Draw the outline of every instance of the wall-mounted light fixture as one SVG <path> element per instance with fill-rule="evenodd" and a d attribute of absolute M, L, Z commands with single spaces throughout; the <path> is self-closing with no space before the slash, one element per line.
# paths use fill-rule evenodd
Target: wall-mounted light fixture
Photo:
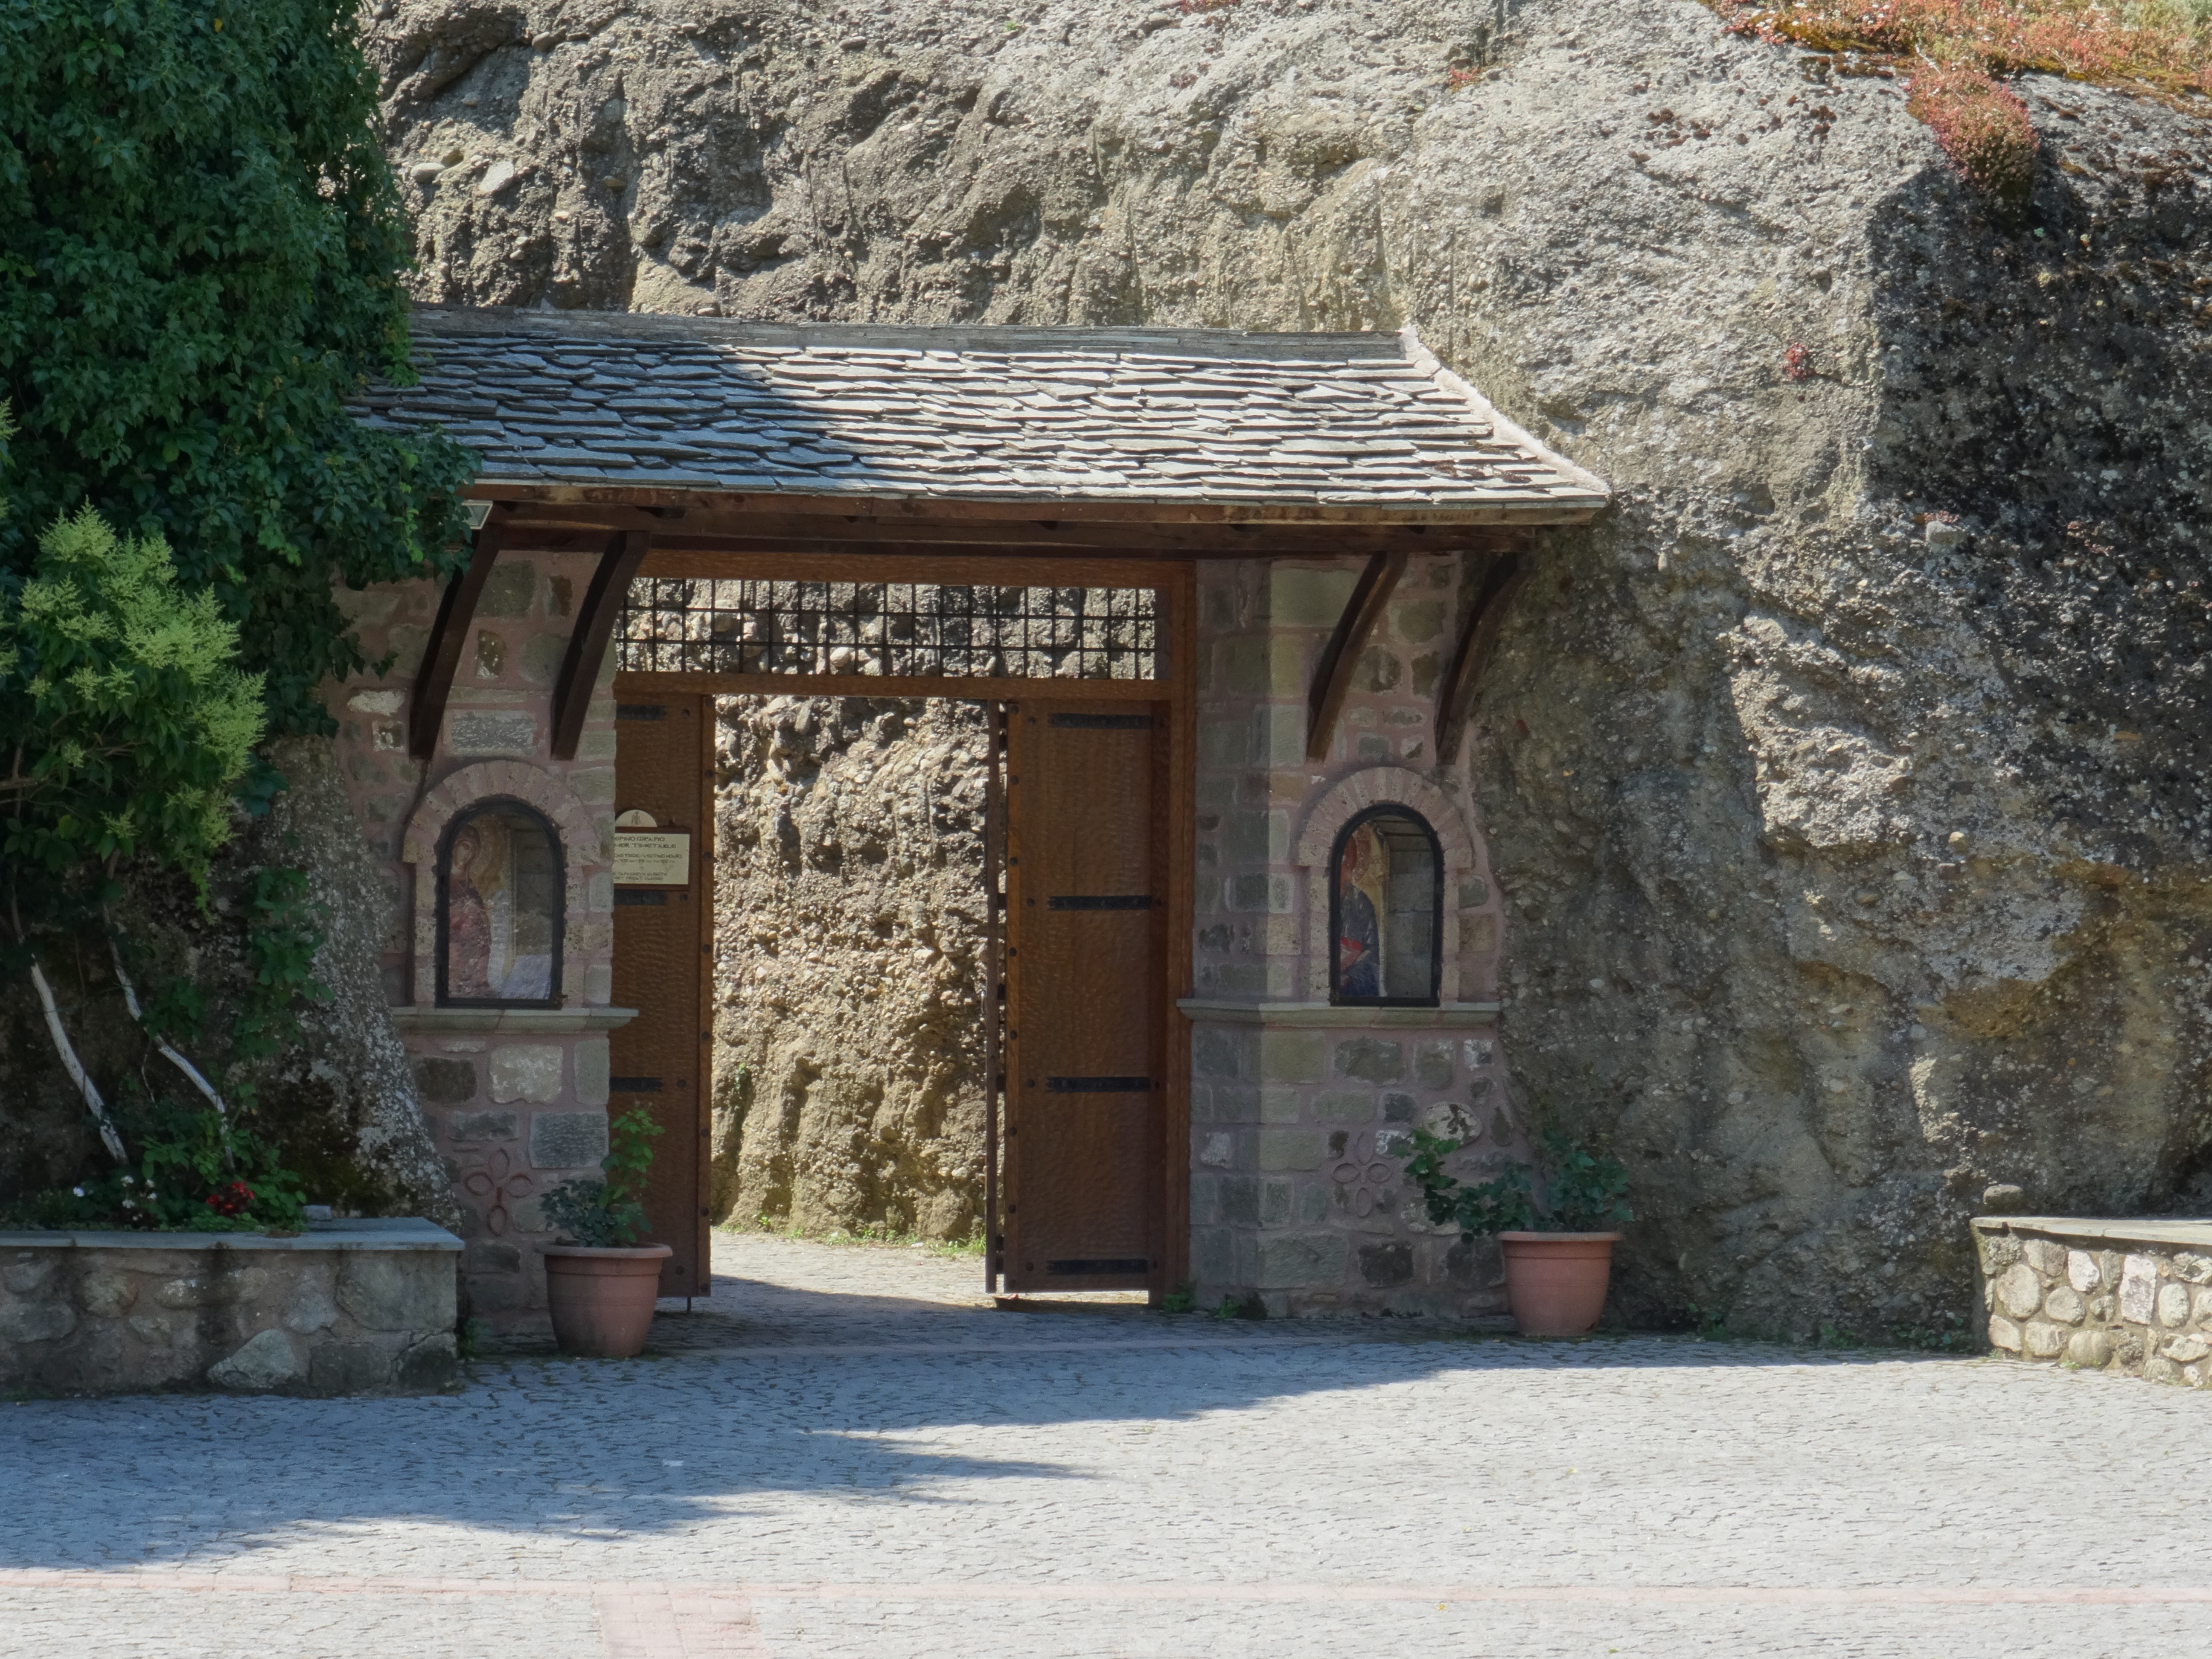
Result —
<path fill-rule="evenodd" d="M 463 502 L 467 516 L 469 526 L 471 532 L 481 532 L 487 522 L 493 503 L 484 501 L 471 500 Z"/>

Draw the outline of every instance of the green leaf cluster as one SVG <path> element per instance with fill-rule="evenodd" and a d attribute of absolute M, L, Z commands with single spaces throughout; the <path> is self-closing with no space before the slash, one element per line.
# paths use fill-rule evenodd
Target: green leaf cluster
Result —
<path fill-rule="evenodd" d="M 274 1147 L 251 1130 L 208 1109 L 140 1094 L 123 1107 L 125 1133 L 138 1151 L 135 1164 L 111 1169 L 72 1186 L 31 1194 L 0 1219 L 4 1224 L 37 1229 L 97 1228 L 114 1230 L 215 1232 L 303 1229 L 305 1196 L 299 1177 L 284 1166 Z"/>
<path fill-rule="evenodd" d="M 646 1111 L 636 1109 L 611 1119 L 609 1127 L 610 1151 L 600 1164 L 605 1178 L 574 1177 L 551 1189 L 541 1202 L 548 1223 L 565 1239 L 577 1244 L 600 1248 L 635 1246 L 645 1238 L 649 1228 L 643 1205 L 647 1178 L 655 1153 L 652 1142 L 664 1132 Z"/>
<path fill-rule="evenodd" d="M 9 0 L 0 12 L 0 388 L 22 425 L 8 459 L 15 514 L 0 524 L 0 584 L 33 562 L 33 529 L 92 506 L 134 544 L 158 534 L 174 549 L 183 591 L 211 590 L 222 616 L 245 627 L 246 669 L 258 673 L 275 730 L 328 730 L 317 687 L 363 664 L 331 591 L 448 568 L 463 524 L 454 494 L 474 469 L 470 453 L 443 435 L 405 435 L 364 428 L 344 406 L 373 374 L 410 384 L 403 273 L 411 262 L 410 236 L 377 133 L 376 87 L 360 52 L 351 0 Z"/>
<path fill-rule="evenodd" d="M 1542 1205 L 1535 1200 L 1534 1170 L 1526 1164 L 1510 1164 L 1487 1182 L 1468 1184 L 1445 1171 L 1444 1163 L 1462 1144 L 1419 1127 L 1412 1132 L 1415 1149 L 1404 1165 L 1408 1176 L 1421 1191 L 1431 1223 L 1457 1225 L 1463 1237 L 1486 1237 L 1509 1231 L 1577 1232 L 1607 1231 L 1634 1218 L 1625 1200 L 1627 1181 L 1625 1165 L 1611 1156 L 1580 1145 L 1562 1131 L 1550 1128 L 1539 1137 L 1545 1173 Z"/>
<path fill-rule="evenodd" d="M 88 507 L 54 524 L 41 538 L 29 579 L 0 603 L 0 862 L 7 866 L 10 903 L 51 914 L 70 902 L 95 905 L 106 896 L 88 877 L 143 853 L 204 881 L 210 855 L 230 835 L 229 796 L 262 732 L 262 680 L 237 668 L 237 629 L 209 592 L 181 590 L 168 548 L 157 535 L 122 539 Z"/>

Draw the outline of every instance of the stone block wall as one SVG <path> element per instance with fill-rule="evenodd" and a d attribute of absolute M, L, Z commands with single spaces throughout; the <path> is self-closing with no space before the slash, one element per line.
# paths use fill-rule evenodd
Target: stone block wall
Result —
<path fill-rule="evenodd" d="M 1272 1314 L 1356 1310 L 1494 1314 L 1504 1309 L 1494 1245 L 1472 1250 L 1430 1226 L 1401 1173 L 1416 1123 L 1449 1132 L 1470 1144 L 1461 1166 L 1473 1175 L 1500 1154 L 1525 1152 L 1508 1099 L 1496 1022 L 1500 911 L 1463 771 L 1436 755 L 1436 696 L 1472 595 L 1468 562 L 1452 556 L 1412 559 L 1375 635 L 1364 648 L 1328 755 L 1307 760 L 1307 698 L 1313 672 L 1363 567 L 1359 559 L 1210 562 L 1199 566 L 1197 871 L 1194 948 L 1192 1136 L 1192 1264 L 1202 1302 L 1256 1294 Z M 1411 805 L 1436 828 L 1446 860 L 1441 1007 L 1434 1010 L 1328 1007 L 1326 866 L 1335 831 L 1353 811 L 1383 800 Z"/>
<path fill-rule="evenodd" d="M 612 984 L 612 848 L 616 742 L 610 649 L 573 762 L 551 757 L 552 693 L 574 617 L 599 556 L 539 554 L 520 547 L 502 552 L 486 582 L 461 656 L 436 751 L 426 769 L 405 750 L 411 690 L 443 590 L 437 582 L 396 584 L 341 596 L 372 664 L 390 653 L 390 666 L 326 688 L 342 768 L 390 907 L 379 963 L 395 1023 L 410 1052 L 422 1113 L 453 1182 L 466 1246 L 464 1286 L 467 1311 L 497 1324 L 544 1317 L 543 1270 L 533 1244 L 546 1237 L 538 1200 L 569 1175 L 594 1174 L 606 1147 L 610 1031 L 623 1017 L 609 1010 Z M 543 811 L 561 834 L 568 871 L 561 1007 L 554 1010 L 441 1010 L 434 1004 L 434 855 L 437 838 L 456 812 L 490 795 L 520 798 Z"/>
<path fill-rule="evenodd" d="M 64 1395 L 204 1390 L 316 1396 L 437 1393 L 457 1376 L 455 1257 L 463 1246 L 451 1233 L 418 1218 L 315 1224 L 305 1236 L 18 1232 L 0 1234 L 0 1388 Z"/>
<path fill-rule="evenodd" d="M 2212 1222 L 2117 1221 L 2037 1217 L 1974 1219 L 1989 1341 L 1999 1355 L 2118 1371 L 2197 1388 L 2212 1387 Z"/>

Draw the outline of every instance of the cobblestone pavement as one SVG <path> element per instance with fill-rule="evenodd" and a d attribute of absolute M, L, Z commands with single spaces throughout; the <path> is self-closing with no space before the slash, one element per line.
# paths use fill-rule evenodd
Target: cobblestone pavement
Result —
<path fill-rule="evenodd" d="M 1529 1343 L 1392 1323 L 1255 1325 L 1110 1308 L 1000 1312 L 977 1291 L 975 1263 L 739 1237 L 718 1240 L 714 1301 L 659 1319 L 649 1356 L 630 1363 L 568 1362 L 521 1348 L 479 1363 L 457 1396 L 360 1402 L 182 1397 L 0 1404 L 0 1655 L 521 1659 L 1169 1656 L 1738 1655 L 2084 1656 L 2205 1651 L 2212 1626 L 2212 1399 L 2149 1383 L 2005 1363 L 1808 1352 L 1658 1337 Z"/>

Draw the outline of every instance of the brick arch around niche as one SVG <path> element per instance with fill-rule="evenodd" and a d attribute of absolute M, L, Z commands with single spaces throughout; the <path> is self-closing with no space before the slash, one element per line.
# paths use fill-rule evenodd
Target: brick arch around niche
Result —
<path fill-rule="evenodd" d="M 1447 894 L 1453 895 L 1459 881 L 1480 871 L 1483 858 L 1460 807 L 1447 793 L 1419 774 L 1405 768 L 1384 766 L 1363 769 L 1341 779 L 1322 793 L 1310 809 L 1294 848 L 1294 861 L 1304 871 L 1306 897 L 1304 981 L 1309 1000 L 1325 1002 L 1329 995 L 1329 896 L 1327 868 L 1337 836 L 1353 817 L 1370 807 L 1386 805 L 1406 807 L 1426 821 L 1437 836 Z M 1448 898 L 1443 907 L 1439 1000 L 1449 1004 L 1460 999 L 1461 908 Z"/>
<path fill-rule="evenodd" d="M 600 827 L 591 811 L 565 781 L 522 761 L 501 760 L 478 763 L 459 769 L 428 792 L 405 829 L 400 858 L 416 870 L 412 908 L 411 1000 L 420 1007 L 436 1001 L 437 862 L 440 842 L 455 817 L 471 808 L 503 798 L 532 806 L 551 822 L 562 841 L 564 911 L 562 999 L 571 1006 L 580 1000 L 586 963 L 593 958 L 586 902 L 590 874 L 605 866 Z"/>

